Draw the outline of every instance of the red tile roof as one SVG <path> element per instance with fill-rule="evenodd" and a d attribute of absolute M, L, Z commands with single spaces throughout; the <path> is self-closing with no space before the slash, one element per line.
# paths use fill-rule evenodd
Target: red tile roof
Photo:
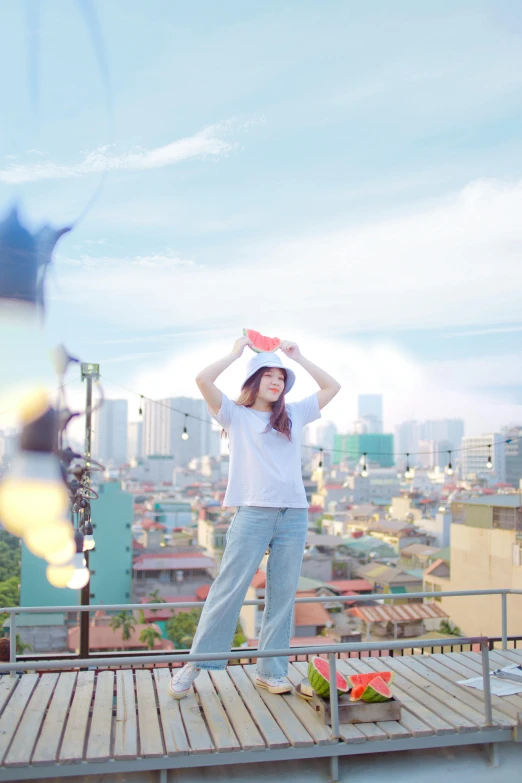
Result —
<path fill-rule="evenodd" d="M 367 592 L 372 592 L 372 585 L 367 580 L 361 579 L 346 579 L 344 580 L 331 580 L 325 583 L 335 589 L 333 590 L 351 593 L 353 591 L 354 593 Z"/>
<path fill-rule="evenodd" d="M 210 589 L 210 585 L 202 585 L 202 586 L 196 589 L 195 592 L 196 597 L 200 600 L 205 600 L 208 596 Z"/>
<path fill-rule="evenodd" d="M 114 630 L 110 627 L 102 626 L 91 626 L 89 630 L 89 645 L 91 650 L 100 650 L 107 651 L 119 649 L 147 649 L 147 645 L 139 639 L 140 634 L 143 629 L 151 627 L 151 625 L 145 624 L 136 624 L 128 640 L 122 640 L 122 629 Z M 68 647 L 70 651 L 75 651 L 79 649 L 79 626 L 74 626 L 68 630 Z M 155 641 L 154 649 L 173 650 L 175 645 L 170 641 L 162 638 Z M 160 631 L 159 627 L 152 625 L 159 633 Z"/>
<path fill-rule="evenodd" d="M 252 579 L 251 586 L 257 589 L 264 589 L 266 586 L 266 574 L 264 571 L 258 570 Z"/>
<path fill-rule="evenodd" d="M 425 604 L 416 603 L 414 604 L 404 604 L 392 606 L 383 605 L 367 607 L 361 606 L 349 610 L 350 614 L 369 622 L 408 622 L 426 619 L 434 619 L 447 618 L 448 614 L 439 606 L 433 603 Z"/>
<path fill-rule="evenodd" d="M 143 550 L 145 549 L 144 545 L 139 542 L 135 539 L 133 539 L 132 543 L 132 547 L 134 551 Z"/>
<path fill-rule="evenodd" d="M 330 615 L 321 603 L 295 603 L 295 627 L 310 626 L 322 627 L 334 624 L 333 623 Z M 312 592 L 305 591 L 297 593 L 297 597 L 304 597 L 308 595 L 316 595 Z"/>

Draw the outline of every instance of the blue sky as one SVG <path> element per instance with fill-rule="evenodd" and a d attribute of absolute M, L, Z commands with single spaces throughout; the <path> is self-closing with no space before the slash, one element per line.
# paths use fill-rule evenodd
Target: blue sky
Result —
<path fill-rule="evenodd" d="M 108 174 L 101 196 L 83 222 L 60 244 L 49 286 L 48 343 L 63 342 L 85 361 L 99 361 L 106 377 L 150 395 L 197 394 L 192 378 L 199 367 L 225 351 L 243 326 L 300 342 L 303 352 L 339 377 L 344 389 L 327 413 L 344 429 L 354 420 L 356 393 L 383 392 L 386 424 L 390 429 L 405 418 L 465 417 L 469 435 L 522 420 L 521 318 L 522 176 L 522 9 L 506 0 L 421 4 L 417 2 L 193 2 L 111 0 L 96 3 L 112 87 L 114 123 L 111 131 L 104 80 L 78 4 L 57 0 L 41 4 L 38 80 L 30 79 L 25 4 L 0 0 L 0 65 L 2 69 L 0 144 L 0 210 L 18 199 L 30 224 L 68 222 L 81 212 L 105 170 Z M 223 388 L 233 395 L 244 369 L 240 362 L 223 377 Z M 315 388 L 301 375 L 301 394 Z M 118 386 L 106 385 L 109 396 L 119 396 Z M 30 97 L 37 90 L 37 113 Z"/>

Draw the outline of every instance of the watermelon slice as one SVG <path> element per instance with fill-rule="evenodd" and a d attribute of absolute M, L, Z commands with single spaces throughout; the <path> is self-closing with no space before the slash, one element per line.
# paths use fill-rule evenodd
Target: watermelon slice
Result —
<path fill-rule="evenodd" d="M 352 686 L 364 685 L 366 687 L 374 678 L 380 677 L 386 684 L 390 685 L 393 681 L 394 677 L 394 673 L 390 671 L 384 671 L 380 672 L 374 672 L 350 675 L 348 678 L 349 682 Z"/>
<path fill-rule="evenodd" d="M 350 701 L 357 701 L 361 700 L 363 694 L 366 688 L 366 685 L 357 685 L 352 688 L 350 695 Z"/>
<path fill-rule="evenodd" d="M 389 701 L 392 697 L 392 693 L 388 686 L 381 677 L 376 677 L 366 686 L 362 694 L 361 699 L 366 702 L 371 703 Z"/>
<path fill-rule="evenodd" d="M 255 330 L 247 329 L 243 329 L 243 334 L 251 340 L 253 350 L 258 353 L 265 352 L 275 352 L 281 346 L 281 340 L 276 337 L 273 338 L 264 336 Z"/>
<path fill-rule="evenodd" d="M 329 663 L 324 659 L 319 657 L 315 657 L 309 661 L 308 670 L 308 681 L 315 692 L 322 697 L 328 698 L 330 694 L 330 680 Z M 337 688 L 339 694 L 348 692 L 350 687 L 346 679 L 337 671 L 336 674 Z"/>

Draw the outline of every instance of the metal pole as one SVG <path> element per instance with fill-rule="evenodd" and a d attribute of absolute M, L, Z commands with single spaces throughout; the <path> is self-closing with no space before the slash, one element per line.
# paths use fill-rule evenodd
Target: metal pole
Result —
<path fill-rule="evenodd" d="M 17 634 L 16 629 L 16 614 L 14 611 L 10 616 L 10 663 L 16 663 L 16 638 Z M 15 676 L 15 671 L 11 671 L 11 676 Z"/>
<path fill-rule="evenodd" d="M 489 640 L 481 641 L 482 666 L 484 697 L 484 706 L 486 726 L 490 726 L 493 725 L 491 693 L 490 681 L 489 660 Z"/>
<path fill-rule="evenodd" d="M 81 364 L 82 380 L 86 380 L 86 406 L 85 429 L 85 451 L 84 455 L 87 469 L 85 474 L 84 481 L 85 485 L 90 488 L 90 474 L 92 435 L 92 391 L 93 379 L 99 378 L 99 365 L 91 364 Z M 88 611 L 80 612 L 80 633 L 79 656 L 82 660 L 89 657 L 89 630 L 90 616 Z M 90 602 L 90 580 L 86 586 L 81 589 L 80 606 L 89 606 Z M 89 568 L 89 554 L 86 550 L 84 553 L 87 568 Z"/>
<path fill-rule="evenodd" d="M 502 601 L 502 650 L 507 650 L 507 627 L 508 623 L 507 616 L 507 593 L 502 593 L 501 597 Z"/>
<path fill-rule="evenodd" d="M 328 653 L 329 663 L 330 695 L 330 707 L 332 726 L 332 738 L 339 739 L 339 723 L 338 700 L 336 672 L 336 658 L 335 653 Z"/>

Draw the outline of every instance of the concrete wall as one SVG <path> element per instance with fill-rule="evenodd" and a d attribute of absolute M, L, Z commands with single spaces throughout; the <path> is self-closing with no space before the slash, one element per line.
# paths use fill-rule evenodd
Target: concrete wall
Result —
<path fill-rule="evenodd" d="M 464 590 L 505 588 L 522 589 L 522 566 L 514 565 L 513 548 L 517 544 L 514 531 L 495 529 L 474 528 L 467 525 L 452 525 L 451 534 L 451 574 L 449 580 L 426 577 L 429 581 L 440 585 L 442 590 Z M 501 596 L 478 596 L 476 597 L 457 597 L 443 598 L 441 604 L 452 620 L 467 635 L 501 636 Z M 508 634 L 522 636 L 522 596 L 508 596 Z"/>

